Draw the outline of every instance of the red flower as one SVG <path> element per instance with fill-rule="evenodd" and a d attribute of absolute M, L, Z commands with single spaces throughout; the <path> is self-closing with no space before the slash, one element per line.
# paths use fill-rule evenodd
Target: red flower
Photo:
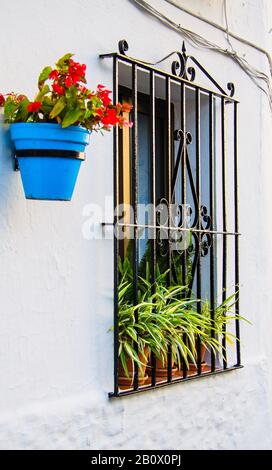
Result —
<path fill-rule="evenodd" d="M 76 84 L 81 81 L 81 76 L 76 74 L 75 74 L 71 76 L 74 84 Z"/>
<path fill-rule="evenodd" d="M 38 111 L 41 108 L 42 104 L 41 102 L 36 101 L 34 102 L 30 102 L 27 107 L 28 112 L 33 112 L 33 113 Z"/>
<path fill-rule="evenodd" d="M 70 75 L 67 75 L 66 79 L 65 77 L 65 84 L 67 88 L 68 86 L 68 88 L 72 86 L 74 83 L 72 77 Z"/>
<path fill-rule="evenodd" d="M 105 116 L 102 117 L 101 120 L 102 123 L 107 126 L 110 125 L 114 125 L 118 123 L 119 121 L 119 117 L 118 117 L 115 109 L 113 108 L 109 109 L 108 109 L 105 115 Z"/>
<path fill-rule="evenodd" d="M 58 79 L 59 75 L 59 72 L 56 70 L 52 70 L 49 75 L 49 78 L 53 80 L 54 80 Z"/>
<path fill-rule="evenodd" d="M 96 108 L 95 111 L 99 116 L 102 116 L 104 114 L 104 110 L 101 108 Z"/>
<path fill-rule="evenodd" d="M 111 91 L 106 89 L 104 85 L 99 84 L 97 87 L 97 93 L 99 97 L 102 101 L 103 104 L 106 108 L 112 102 L 110 96 L 109 98 L 109 93 L 110 95 Z"/>
<path fill-rule="evenodd" d="M 100 93 L 100 97 L 104 106 L 107 107 L 112 102 L 110 96 L 109 98 L 109 94 L 112 93 L 108 90 L 104 90 L 104 91 Z"/>
<path fill-rule="evenodd" d="M 60 95 L 63 95 L 65 92 L 65 90 L 63 86 L 61 86 L 58 82 L 54 82 L 56 83 L 53 83 L 52 87 L 55 92 L 56 93 Z"/>
<path fill-rule="evenodd" d="M 3 95 L 1 93 L 0 96 L 0 106 L 3 106 L 5 102 L 5 99 Z"/>
<path fill-rule="evenodd" d="M 75 62 L 71 59 L 69 63 L 69 67 L 68 72 L 72 79 L 74 84 L 75 84 L 81 81 L 82 79 L 85 80 L 86 65 Z"/>

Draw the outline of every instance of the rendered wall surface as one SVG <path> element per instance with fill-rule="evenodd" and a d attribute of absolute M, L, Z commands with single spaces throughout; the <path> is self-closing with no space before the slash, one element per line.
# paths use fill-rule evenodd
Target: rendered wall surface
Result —
<path fill-rule="evenodd" d="M 19 173 L 13 172 L 8 136 L 2 124 L 0 128 L 0 449 L 11 449 L 272 449 L 272 379 L 271 370 L 272 348 L 272 307 L 271 284 L 272 280 L 271 207 L 272 196 L 271 117 L 266 97 L 233 61 L 213 52 L 198 50 L 188 44 L 188 51 L 197 57 L 223 85 L 232 80 L 236 85 L 236 95 L 239 101 L 239 176 L 241 248 L 241 310 L 254 326 L 242 326 L 242 357 L 244 369 L 219 376 L 174 386 L 136 396 L 109 401 L 107 395 L 113 386 L 113 352 L 112 335 L 108 332 L 113 320 L 113 275 L 112 240 L 85 240 L 82 234 L 82 226 L 88 220 L 91 210 L 90 204 L 104 205 L 105 197 L 112 197 L 112 136 L 92 135 L 86 162 L 82 166 L 73 200 L 69 203 L 25 201 Z M 0 93 L 12 90 L 33 94 L 36 78 L 41 68 L 69 51 L 75 52 L 77 59 L 88 64 L 88 82 L 94 87 L 98 82 L 112 87 L 112 61 L 100 61 L 98 54 L 116 51 L 119 38 L 127 38 L 131 55 L 152 62 L 181 47 L 182 38 L 137 8 L 129 0 L 65 0 L 24 0 L 0 0 L 1 19 L 0 52 L 1 62 Z M 271 1 L 230 1 L 229 20 L 230 28 L 264 47 L 271 45 Z M 150 3 L 184 26 L 225 47 L 227 43 L 222 33 L 183 13 L 162 0 L 150 0 Z M 222 1 L 190 1 L 182 0 L 181 4 L 190 8 L 194 2 L 196 11 L 217 21 L 222 21 Z M 234 41 L 235 48 L 257 67 L 267 72 L 266 59 L 258 52 Z M 111 219 L 109 212 L 101 218 Z"/>

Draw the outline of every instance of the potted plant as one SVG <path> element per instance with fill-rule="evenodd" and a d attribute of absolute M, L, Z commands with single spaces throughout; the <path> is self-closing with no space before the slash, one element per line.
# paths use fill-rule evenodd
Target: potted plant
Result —
<path fill-rule="evenodd" d="M 156 356 L 156 376 L 160 379 L 167 376 L 168 372 L 167 362 L 169 348 L 171 347 L 172 376 L 185 364 L 188 369 L 190 361 L 195 363 L 196 351 L 196 336 L 200 334 L 206 338 L 206 332 L 209 324 L 207 319 L 197 313 L 196 304 L 196 299 L 187 299 L 183 297 L 185 288 L 177 285 L 168 287 L 166 280 L 169 270 L 161 274 L 157 268 L 156 285 L 151 285 L 149 265 L 146 261 L 145 270 L 141 268 L 141 274 L 145 273 L 145 277 L 139 276 L 138 281 L 138 304 L 133 306 L 133 275 L 129 256 L 125 256 L 124 260 L 119 259 L 119 271 L 121 278 L 119 285 L 119 313 L 118 317 L 119 331 L 119 383 L 131 385 L 133 380 L 133 366 L 136 362 L 139 367 L 139 384 L 143 384 L 145 380 L 146 362 L 151 351 Z M 149 372 L 152 366 L 149 365 Z M 127 376 L 127 382 L 124 381 Z"/>
<path fill-rule="evenodd" d="M 130 295 L 132 287 L 132 282 L 127 279 L 126 271 L 119 284 L 118 291 L 118 305 L 119 303 L 118 316 L 119 362 L 118 372 L 119 386 L 130 386 L 133 384 L 135 368 L 136 363 L 138 367 L 138 379 L 139 385 L 143 385 L 148 378 L 146 370 L 151 350 L 157 356 L 163 356 L 166 349 L 166 341 L 160 327 L 160 325 L 150 307 L 150 301 L 144 299 L 136 305 L 133 305 Z"/>
<path fill-rule="evenodd" d="M 202 303 L 201 314 L 204 319 L 206 319 L 206 324 L 200 336 L 201 342 L 201 362 L 202 366 L 205 365 L 205 355 L 207 351 L 213 350 L 213 352 L 219 354 L 220 357 L 225 358 L 225 350 L 221 342 L 223 335 L 225 336 L 225 340 L 231 347 L 237 339 L 236 335 L 228 331 L 228 327 L 234 320 L 243 320 L 250 323 L 246 318 L 233 312 L 232 309 L 235 304 L 235 300 L 237 292 L 226 298 L 226 299 L 214 309 L 214 315 L 212 319 L 210 302 L 207 300 Z M 196 371 L 196 363 L 190 363 L 190 370 Z"/>
<path fill-rule="evenodd" d="M 160 351 L 153 351 L 157 359 L 156 364 L 156 375 L 158 378 L 167 377 L 168 373 L 168 352 L 171 348 L 171 359 L 172 375 L 174 375 L 185 366 L 189 370 L 189 363 L 196 364 L 197 350 L 196 338 L 199 335 L 206 340 L 208 324 L 208 320 L 198 313 L 196 308 L 197 300 L 193 298 L 185 298 L 184 293 L 186 288 L 183 286 L 166 286 L 158 279 L 156 285 L 156 291 L 153 295 L 149 296 L 149 302 L 146 302 L 146 308 L 151 315 L 153 311 L 153 319 L 163 338 Z"/>
<path fill-rule="evenodd" d="M 58 60 L 54 69 L 48 66 L 43 69 L 38 78 L 38 92 L 32 102 L 23 94 L 9 93 L 5 95 L 0 94 L 0 107 L 3 107 L 5 122 L 10 124 L 11 138 L 14 144 L 26 198 L 30 199 L 71 200 L 81 163 L 85 158 L 85 149 L 89 142 L 90 135 L 93 130 L 102 132 L 110 130 L 115 124 L 121 127 L 132 125 L 121 116 L 123 111 L 130 112 L 131 106 L 127 104 L 112 105 L 110 91 L 100 84 L 94 92 L 86 87 L 86 65 L 75 62 L 72 58 L 74 54 L 68 53 Z"/>
<path fill-rule="evenodd" d="M 118 294 L 118 301 L 119 305 L 118 316 L 118 323 L 119 355 L 118 376 L 119 386 L 132 386 L 134 378 L 135 364 L 137 364 L 139 373 L 138 376 L 139 385 L 143 385 L 148 377 L 145 373 L 147 364 L 149 357 L 149 349 L 146 343 L 139 334 L 139 319 L 136 323 L 135 307 L 126 300 L 126 293 L 131 287 L 130 283 L 124 279 L 119 283 Z"/>

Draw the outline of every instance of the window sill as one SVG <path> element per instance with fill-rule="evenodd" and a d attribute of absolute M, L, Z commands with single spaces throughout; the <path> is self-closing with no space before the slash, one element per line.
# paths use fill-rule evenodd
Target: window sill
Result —
<path fill-rule="evenodd" d="M 108 396 L 111 398 L 119 398 L 125 396 L 137 394 L 143 392 L 159 389 L 163 387 L 185 382 L 196 379 L 204 378 L 224 373 L 232 371 L 243 368 L 243 365 L 237 365 L 239 366 L 234 366 L 224 369 L 219 368 L 212 372 L 210 371 L 203 372 L 199 375 L 197 372 L 186 376 L 187 377 L 180 377 L 182 376 L 172 378 L 171 382 L 167 381 L 166 379 L 159 382 L 155 385 L 147 384 L 140 386 L 136 391 L 132 388 L 124 390 L 120 390 L 118 393 L 110 392 Z"/>

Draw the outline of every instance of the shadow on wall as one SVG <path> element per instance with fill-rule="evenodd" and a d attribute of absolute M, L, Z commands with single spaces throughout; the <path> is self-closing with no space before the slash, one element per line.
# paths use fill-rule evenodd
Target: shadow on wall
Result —
<path fill-rule="evenodd" d="M 18 175 L 14 171 L 14 163 L 12 143 L 10 138 L 10 134 L 8 126 L 3 122 L 3 117 L 0 113 L 0 215 L 1 215 L 5 206 L 8 201 L 17 199 L 17 195 L 19 187 Z M 15 193 L 15 197 L 11 197 L 11 193 Z"/>

